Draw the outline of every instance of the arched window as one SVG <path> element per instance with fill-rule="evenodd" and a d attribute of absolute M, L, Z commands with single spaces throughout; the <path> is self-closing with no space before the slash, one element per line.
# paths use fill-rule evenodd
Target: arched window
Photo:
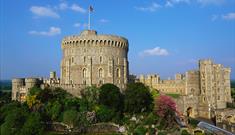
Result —
<path fill-rule="evenodd" d="M 120 78 L 120 69 L 118 68 L 116 73 L 118 78 L 119 76 Z"/>
<path fill-rule="evenodd" d="M 101 78 L 103 77 L 103 69 L 101 67 L 98 72 L 98 77 Z"/>
<path fill-rule="evenodd" d="M 102 63 L 103 59 L 102 60 L 102 56 L 100 56 L 100 63 Z"/>
<path fill-rule="evenodd" d="M 85 67 L 83 70 L 83 78 L 86 78 L 87 76 L 87 69 Z"/>

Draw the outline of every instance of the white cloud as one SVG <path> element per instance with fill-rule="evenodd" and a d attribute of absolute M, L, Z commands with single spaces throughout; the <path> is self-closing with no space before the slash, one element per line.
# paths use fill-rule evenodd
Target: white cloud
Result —
<path fill-rule="evenodd" d="M 235 20 L 235 12 L 233 13 L 229 13 L 225 15 L 222 15 L 222 19 L 227 20 Z"/>
<path fill-rule="evenodd" d="M 110 21 L 106 19 L 105 19 L 100 19 L 99 22 L 104 23 L 106 23 Z"/>
<path fill-rule="evenodd" d="M 30 9 L 31 12 L 37 16 L 43 17 L 47 17 L 58 18 L 60 17 L 59 14 L 58 14 L 50 8 L 49 7 L 37 6 L 32 6 Z"/>
<path fill-rule="evenodd" d="M 74 4 L 71 6 L 71 10 L 82 13 L 86 13 L 86 10 L 80 6 L 76 4 Z"/>
<path fill-rule="evenodd" d="M 38 31 L 32 30 L 34 31 L 29 31 L 29 34 L 34 35 L 50 36 L 54 36 L 60 34 L 61 34 L 61 29 L 58 27 L 50 27 L 49 31 Z"/>
<path fill-rule="evenodd" d="M 81 23 L 76 23 L 75 22 L 74 27 L 80 27 L 81 25 Z"/>
<path fill-rule="evenodd" d="M 59 6 L 60 11 L 61 10 L 65 10 L 69 8 L 67 4 L 68 3 L 60 3 Z"/>
<path fill-rule="evenodd" d="M 158 47 L 154 47 L 156 48 L 150 49 L 145 50 L 139 54 L 142 56 L 165 56 L 169 55 L 169 52 L 165 49 Z"/>
<path fill-rule="evenodd" d="M 135 7 L 135 9 L 142 11 L 154 12 L 159 8 L 162 6 L 154 2 L 149 6 L 145 7 Z"/>
<path fill-rule="evenodd" d="M 188 0 L 171 0 L 172 3 L 190 3 L 192 1 Z"/>
<path fill-rule="evenodd" d="M 165 7 L 173 7 L 174 6 L 172 2 L 171 1 L 167 1 L 165 5 Z"/>

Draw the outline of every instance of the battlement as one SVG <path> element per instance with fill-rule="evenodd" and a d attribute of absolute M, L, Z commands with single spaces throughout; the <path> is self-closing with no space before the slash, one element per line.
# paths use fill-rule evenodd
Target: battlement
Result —
<path fill-rule="evenodd" d="M 82 32 L 81 33 L 80 35 L 76 35 L 64 37 L 64 39 L 62 41 L 62 48 L 68 47 L 83 46 L 90 46 L 88 45 L 97 46 L 106 46 L 115 47 L 124 48 L 128 48 L 128 40 L 125 38 L 120 36 L 112 35 L 97 35 L 97 33 L 96 31 L 86 30 Z"/>

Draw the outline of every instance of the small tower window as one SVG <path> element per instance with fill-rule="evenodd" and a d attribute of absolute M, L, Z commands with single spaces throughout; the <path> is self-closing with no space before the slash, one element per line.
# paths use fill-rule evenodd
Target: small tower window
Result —
<path fill-rule="evenodd" d="M 103 69 L 101 67 L 98 72 L 99 79 L 100 78 L 104 77 L 103 76 Z"/>
<path fill-rule="evenodd" d="M 85 67 L 83 70 L 83 78 L 86 78 L 87 76 L 87 69 Z"/>
<path fill-rule="evenodd" d="M 102 56 L 100 56 L 100 63 L 102 63 L 103 59 L 102 61 Z"/>
<path fill-rule="evenodd" d="M 120 78 L 120 69 L 118 68 L 116 73 L 118 78 L 119 76 Z"/>
<path fill-rule="evenodd" d="M 84 56 L 83 59 L 84 63 L 86 63 L 86 56 Z"/>

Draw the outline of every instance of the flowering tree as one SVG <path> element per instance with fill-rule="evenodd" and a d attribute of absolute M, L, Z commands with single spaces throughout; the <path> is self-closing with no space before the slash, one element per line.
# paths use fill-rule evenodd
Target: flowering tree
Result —
<path fill-rule="evenodd" d="M 168 113 L 175 112 L 176 112 L 176 104 L 169 96 L 163 95 L 161 95 L 156 99 L 155 104 L 156 108 L 156 112 L 159 116 L 164 117 L 168 115 L 170 114 Z"/>
<path fill-rule="evenodd" d="M 173 126 L 172 122 L 174 122 L 175 114 L 177 110 L 176 109 L 176 104 L 171 98 L 171 97 L 164 95 L 160 95 L 157 99 L 156 97 L 155 104 L 155 113 L 161 117 L 161 118 L 165 120 L 164 124 L 165 123 L 166 125 L 165 126 L 171 125 Z"/>

